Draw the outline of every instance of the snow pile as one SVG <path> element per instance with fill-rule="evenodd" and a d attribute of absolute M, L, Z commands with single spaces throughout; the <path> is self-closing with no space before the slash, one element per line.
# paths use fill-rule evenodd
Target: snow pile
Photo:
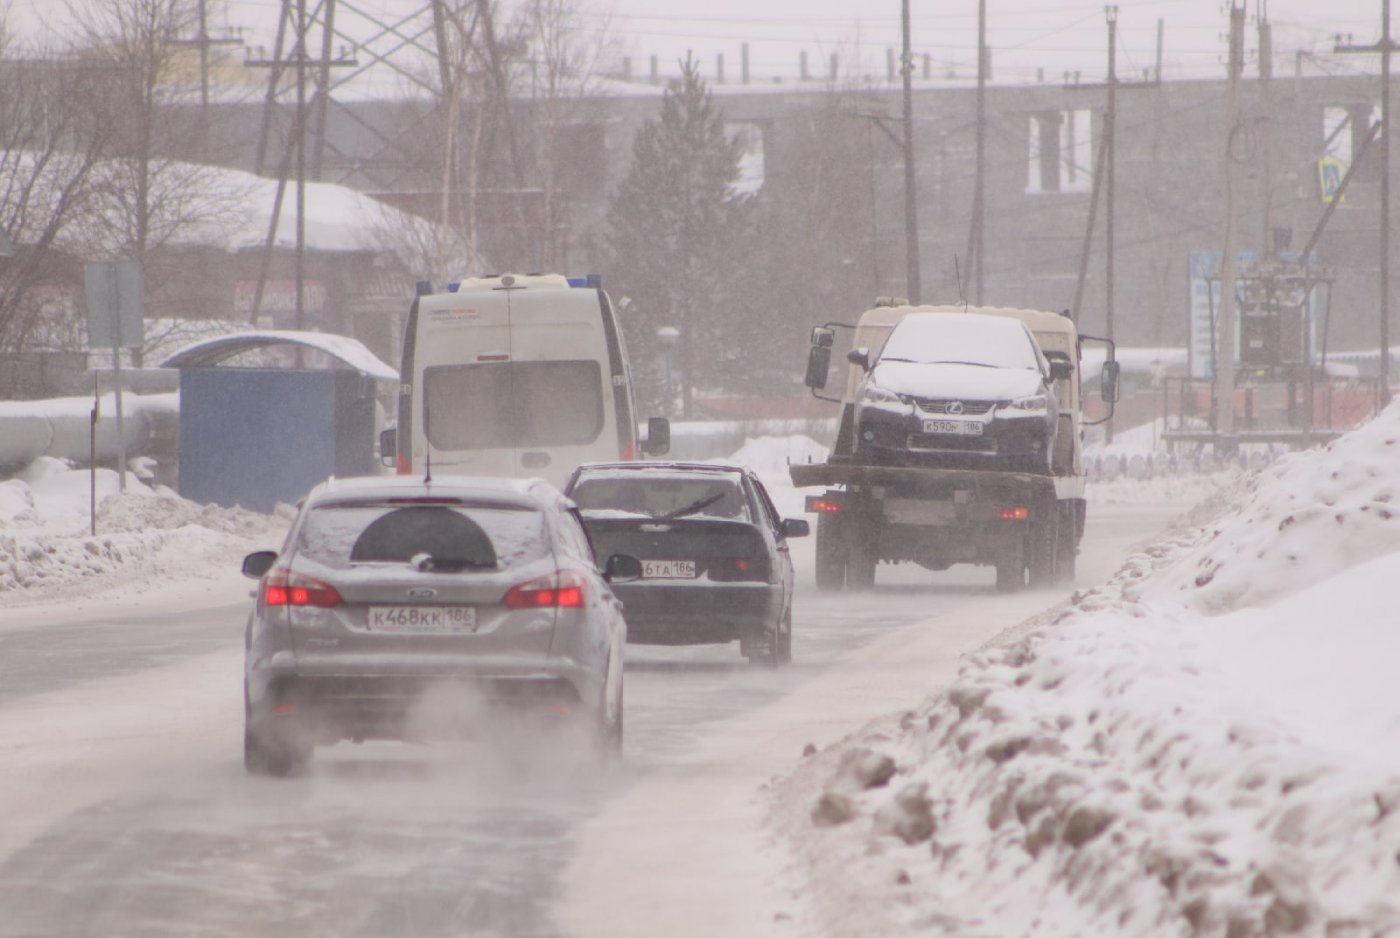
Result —
<path fill-rule="evenodd" d="M 1287 456 L 1262 472 L 1239 510 L 1202 532 L 1202 542 L 1156 579 L 1148 597 L 1156 599 L 1175 595 L 1201 612 L 1213 613 L 1262 602 L 1318 582 L 1372 558 L 1400 549 L 1400 505 L 1393 504 L 1400 493 L 1400 411 L 1390 407 L 1373 421 L 1332 442 L 1322 451 L 1308 451 Z"/>
<path fill-rule="evenodd" d="M 1130 558 L 1109 585 L 1075 596 L 1069 607 L 1006 644 L 971 657 L 947 691 L 813 759 L 807 771 L 825 774 L 825 791 L 793 834 L 815 867 L 843 870 L 862 909 L 827 910 L 844 920 L 884 921 L 886 933 L 1059 935 L 1400 935 L 1400 699 L 1394 692 L 1394 664 L 1400 657 L 1388 581 L 1400 573 L 1400 519 L 1392 518 L 1400 412 L 1393 408 L 1326 449 L 1296 454 L 1220 493 L 1217 518 Z M 802 772 L 779 791 L 802 791 Z M 857 769 L 884 762 L 889 774 Z"/>
<path fill-rule="evenodd" d="M 129 587 L 148 588 L 154 581 L 209 577 L 227 570 L 241 554 L 258 547 L 275 547 L 280 541 L 288 519 L 188 502 L 165 487 L 149 487 L 129 472 L 126 492 L 122 494 L 117 472 L 101 468 L 96 473 L 97 533 L 93 536 L 90 512 L 92 478 L 88 470 L 72 470 L 62 461 L 46 457 L 35 461 L 18 477 L 0 483 L 0 592 L 9 601 L 39 601 Z"/>

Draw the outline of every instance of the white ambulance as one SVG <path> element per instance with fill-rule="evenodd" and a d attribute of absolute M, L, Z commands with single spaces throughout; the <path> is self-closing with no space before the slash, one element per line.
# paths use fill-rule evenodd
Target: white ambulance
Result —
<path fill-rule="evenodd" d="M 669 448 L 669 425 L 664 418 L 650 418 L 645 442 L 638 440 L 633 389 L 624 343 L 611 302 L 598 277 L 570 278 L 555 274 L 505 275 L 468 279 L 442 293 L 422 292 L 412 303 L 405 329 L 397 426 L 381 437 L 381 454 L 395 453 L 397 472 L 542 477 L 560 486 L 580 462 L 632 460 L 642 453 L 661 454 Z"/>

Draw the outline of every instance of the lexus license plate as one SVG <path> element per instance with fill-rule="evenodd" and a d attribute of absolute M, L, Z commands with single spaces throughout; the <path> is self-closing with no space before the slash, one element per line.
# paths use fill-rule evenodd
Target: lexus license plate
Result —
<path fill-rule="evenodd" d="M 642 560 L 642 574 L 644 578 L 696 578 L 695 562 L 690 560 Z"/>
<path fill-rule="evenodd" d="M 944 434 L 978 436 L 983 435 L 983 424 L 979 422 L 930 419 L 924 419 L 923 424 L 923 432 L 927 434 Z"/>
<path fill-rule="evenodd" d="M 371 631 L 389 633 L 461 633 L 474 631 L 476 627 L 476 608 L 469 606 L 370 606 L 368 612 L 368 627 Z"/>

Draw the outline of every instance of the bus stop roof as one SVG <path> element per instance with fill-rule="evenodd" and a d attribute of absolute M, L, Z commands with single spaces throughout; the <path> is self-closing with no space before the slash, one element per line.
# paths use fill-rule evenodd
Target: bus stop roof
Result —
<path fill-rule="evenodd" d="M 280 330 L 260 330 L 229 334 L 195 342 L 161 362 L 161 367 L 178 369 L 187 368 L 214 367 L 225 360 L 247 351 L 281 345 L 299 346 L 325 353 L 351 369 L 378 380 L 398 382 L 398 371 L 381 360 L 359 341 L 345 336 L 316 332 Z"/>

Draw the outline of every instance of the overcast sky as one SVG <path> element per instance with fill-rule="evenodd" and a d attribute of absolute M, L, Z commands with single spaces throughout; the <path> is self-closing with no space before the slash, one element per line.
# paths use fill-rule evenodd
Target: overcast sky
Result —
<path fill-rule="evenodd" d="M 806 50 L 813 74 L 835 52 L 845 74 L 886 76 L 886 50 L 899 46 L 901 0 L 580 0 L 588 23 L 608 23 L 620 55 L 631 56 L 635 74 L 642 74 L 655 54 L 664 72 L 673 70 L 677 59 L 692 51 L 710 78 L 721 54 L 731 81 L 737 75 L 741 46 L 748 42 L 752 75 L 765 80 L 797 78 L 800 52 Z M 1106 68 L 1107 34 L 1104 3 L 1075 0 L 988 0 L 988 43 L 992 47 L 994 81 L 1034 81 L 1039 71 L 1047 81 L 1060 81 L 1067 69 L 1100 79 Z M 1228 13 L 1226 0 L 1121 0 L 1118 16 L 1120 78 L 1140 75 L 1155 64 L 1158 20 L 1164 29 L 1164 78 L 1203 78 L 1223 75 Z M 1335 33 L 1351 34 L 1355 43 L 1372 43 L 1380 36 L 1381 0 L 1274 0 L 1263 6 L 1274 29 L 1279 74 L 1291 74 L 1298 49 L 1332 60 L 1307 66 L 1314 70 L 1378 72 L 1377 56 L 1332 57 Z M 927 53 L 935 77 L 974 75 L 977 0 L 913 0 L 913 46 L 921 64 Z M 280 0 L 209 0 L 211 34 L 225 25 L 242 27 L 246 44 L 272 46 Z M 391 23 L 428 8 L 428 0 L 357 0 L 353 7 Z M 56 0 L 8 0 L 13 20 L 31 35 L 42 18 L 54 23 Z M 348 31 L 374 29 L 345 5 L 338 14 L 337 22 Z M 1250 0 L 1248 46 L 1253 54 L 1260 3 Z M 312 10 L 321 0 L 306 0 Z"/>

